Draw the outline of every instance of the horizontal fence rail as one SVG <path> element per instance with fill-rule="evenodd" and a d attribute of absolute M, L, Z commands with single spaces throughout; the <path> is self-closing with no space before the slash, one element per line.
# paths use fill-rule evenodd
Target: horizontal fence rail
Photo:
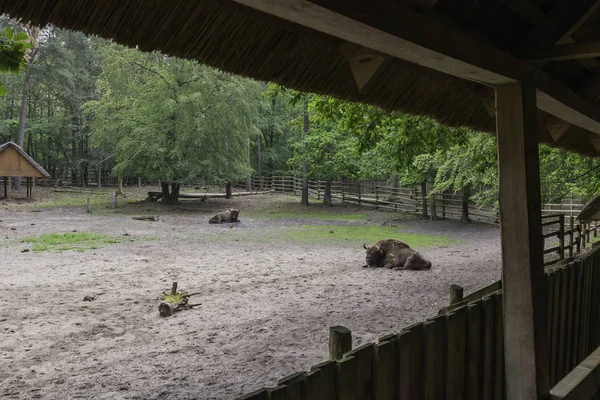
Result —
<path fill-rule="evenodd" d="M 405 328 L 400 333 L 383 336 L 375 343 L 366 344 L 345 353 L 341 359 L 328 361 L 313 367 L 308 371 L 294 374 L 280 380 L 277 387 L 263 389 L 239 398 L 249 400 L 300 399 L 362 400 L 465 399 L 505 399 L 505 377 L 502 310 L 502 290 L 490 292 L 482 289 L 482 296 L 447 312 Z M 596 250 L 568 264 L 548 270 L 545 275 L 548 291 L 548 319 L 550 371 L 550 382 L 553 387 L 566 376 L 600 346 L 600 291 L 596 289 L 600 283 L 600 252 Z"/>

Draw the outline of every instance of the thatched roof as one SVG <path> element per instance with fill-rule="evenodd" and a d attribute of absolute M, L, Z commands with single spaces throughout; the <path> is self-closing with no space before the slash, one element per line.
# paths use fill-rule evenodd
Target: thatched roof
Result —
<path fill-rule="evenodd" d="M 467 81 L 396 59 L 385 64 L 373 79 L 367 91 L 360 94 L 347 58 L 340 50 L 342 40 L 226 0 L 167 1 L 139 0 L 47 0 L 43 2 L 20 0 L 0 0 L 0 11 L 40 25 L 51 24 L 113 39 L 117 42 L 145 50 L 157 50 L 173 55 L 192 59 L 240 75 L 277 83 L 303 91 L 332 95 L 339 98 L 373 104 L 385 109 L 432 117 L 449 126 L 466 126 L 480 131 L 495 132 L 493 88 Z M 592 9 L 583 19 L 565 12 L 559 14 L 562 2 L 557 0 L 520 1 L 490 0 L 483 1 L 435 0 L 394 0 L 417 12 L 501 50 L 526 58 L 532 48 L 543 48 L 563 40 L 555 25 L 548 29 L 551 18 L 572 19 L 569 26 L 578 28 L 568 34 L 570 40 L 584 41 L 600 38 L 600 30 L 595 23 L 600 14 Z M 585 129 L 565 125 L 539 110 L 540 141 L 593 157 L 600 156 L 599 146 Z M 546 63 L 542 66 L 549 74 L 574 90 L 586 89 L 596 61 L 592 59 L 582 62 L 572 60 Z M 597 87 L 581 97 L 595 101 L 600 93 Z M 579 7 L 588 8 L 589 1 L 583 1 Z M 551 127 L 559 125 L 559 131 Z"/>
<path fill-rule="evenodd" d="M 50 174 L 23 150 L 16 144 L 12 142 L 8 142 L 0 145 L 0 176 L 22 176 L 31 177 L 34 175 L 39 175 L 35 177 L 41 177 L 50 178 Z M 13 150 L 19 155 L 15 155 L 12 157 L 22 157 L 28 164 L 29 162 L 31 168 L 27 168 L 23 165 L 19 166 L 21 162 L 17 160 L 11 159 L 4 160 L 3 154 L 9 149 Z M 32 175 L 20 175 L 23 173 L 29 173 Z M 11 164 L 15 163 L 15 165 L 3 165 L 6 163 Z"/>
<path fill-rule="evenodd" d="M 578 219 L 585 222 L 590 221 L 600 221 L 600 193 L 598 193 L 590 200 L 586 203 L 580 212 L 577 218 Z"/>

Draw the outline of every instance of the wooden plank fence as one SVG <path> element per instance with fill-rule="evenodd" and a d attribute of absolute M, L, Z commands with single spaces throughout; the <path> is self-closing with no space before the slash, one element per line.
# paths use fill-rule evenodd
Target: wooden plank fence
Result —
<path fill-rule="evenodd" d="M 377 209 L 422 214 L 423 210 L 423 194 L 420 188 L 395 187 L 387 185 L 385 181 L 363 181 L 347 180 L 347 181 L 332 181 L 332 198 L 339 201 Z M 428 216 L 434 219 L 461 219 L 463 198 L 461 193 L 427 193 Z M 238 183 L 235 187 L 243 187 L 250 190 L 269 190 L 300 195 L 302 191 L 302 179 L 294 176 L 273 176 L 269 177 L 252 177 L 250 188 L 246 187 L 245 183 Z M 555 215 L 560 213 L 565 215 L 567 225 L 583 207 L 584 201 L 582 197 L 571 196 L 560 203 L 547 202 L 544 206 L 543 212 Z M 469 218 L 474 221 L 490 223 L 499 223 L 499 213 L 491 207 L 480 207 L 469 201 Z M 309 180 L 309 197 L 322 201 L 327 181 L 318 180 Z M 435 214 L 431 215 L 434 208 Z"/>
<path fill-rule="evenodd" d="M 400 333 L 382 336 L 377 343 L 369 343 L 346 353 L 341 360 L 332 360 L 282 380 L 276 388 L 264 389 L 240 398 L 269 400 L 280 399 L 382 400 L 455 399 L 505 399 L 505 381 L 502 314 L 502 290 L 496 290 L 450 311 L 403 329 Z M 558 383 L 600 346 L 600 249 L 595 249 L 579 259 L 546 271 L 545 275 L 548 286 L 548 311 L 550 371 L 551 387 Z M 561 381 L 556 390 L 565 391 L 565 383 Z"/>

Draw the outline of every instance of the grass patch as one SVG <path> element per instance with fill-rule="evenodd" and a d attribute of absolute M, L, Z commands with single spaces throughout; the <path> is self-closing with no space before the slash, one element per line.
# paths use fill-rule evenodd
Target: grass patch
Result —
<path fill-rule="evenodd" d="M 37 236 L 24 238 L 20 241 L 23 243 L 31 243 L 33 252 L 52 251 L 57 251 L 59 252 L 71 250 L 81 252 L 98 249 L 107 245 L 120 243 L 125 241 L 130 242 L 142 240 L 141 238 L 129 236 L 122 238 L 113 237 L 99 234 L 82 232 L 64 233 L 65 234 L 55 233 L 45 234 Z M 148 237 L 144 240 L 151 240 Z"/>
<path fill-rule="evenodd" d="M 252 212 L 242 213 L 251 218 L 263 219 L 261 218 L 280 219 L 305 220 L 343 221 L 364 221 L 368 218 L 366 214 L 358 213 L 350 213 L 346 214 L 340 213 L 334 213 L 323 211 L 322 212 L 316 211 L 286 210 L 276 210 L 272 211 Z"/>
<path fill-rule="evenodd" d="M 256 235 L 251 238 L 252 242 L 261 241 L 284 244 L 292 242 L 304 244 L 345 244 L 354 246 L 365 244 L 373 244 L 379 240 L 393 238 L 405 241 L 413 248 L 423 248 L 454 244 L 464 241 L 447 236 L 425 235 L 427 234 L 404 232 L 400 227 L 372 226 L 350 226 L 328 225 L 305 225 L 264 230 L 260 235 Z M 242 241 L 249 240 L 245 233 L 234 231 L 222 236 L 223 240 L 231 240 Z"/>

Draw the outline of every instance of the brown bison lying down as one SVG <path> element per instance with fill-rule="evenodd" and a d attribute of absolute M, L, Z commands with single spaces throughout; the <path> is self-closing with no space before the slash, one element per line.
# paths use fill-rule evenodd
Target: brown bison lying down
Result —
<path fill-rule="evenodd" d="M 239 222 L 238 216 L 239 214 L 239 210 L 237 209 L 229 209 L 229 210 L 219 213 L 211 218 L 208 222 L 212 224 L 227 223 L 232 223 Z"/>
<path fill-rule="evenodd" d="M 410 248 L 408 244 L 400 240 L 389 239 L 382 240 L 371 246 L 363 246 L 366 250 L 366 260 L 367 264 L 363 267 L 383 267 L 391 269 L 418 270 L 427 270 L 431 268 L 431 262 L 418 252 Z"/>

